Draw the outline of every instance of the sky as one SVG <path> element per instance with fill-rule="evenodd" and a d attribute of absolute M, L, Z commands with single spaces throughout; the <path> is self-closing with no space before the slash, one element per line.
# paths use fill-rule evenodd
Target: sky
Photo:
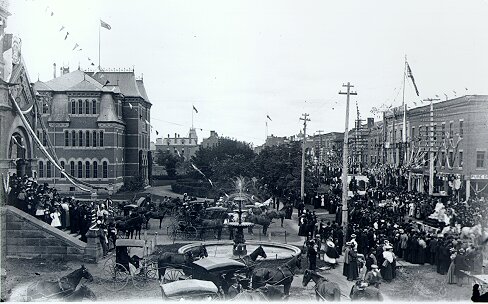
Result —
<path fill-rule="evenodd" d="M 200 140 L 214 130 L 220 135 L 238 139 L 257 146 L 264 143 L 266 135 L 287 136 L 298 134 L 303 127 L 302 113 L 310 113 L 307 133 L 344 131 L 346 96 L 337 94 L 345 89 L 342 85 L 350 81 L 358 95 L 351 96 L 350 128 L 357 117 L 358 107 L 361 119 L 376 116 L 370 111 L 374 107 L 401 106 L 403 99 L 409 108 L 427 104 L 424 100 L 438 95 L 442 99 L 470 95 L 488 94 L 488 0 L 453 1 L 447 0 L 370 1 L 366 0 L 318 1 L 254 0 L 149 0 L 139 1 L 117 0 L 11 0 L 7 31 L 22 38 L 22 53 L 32 82 L 53 79 L 53 64 L 69 66 L 71 70 L 91 68 L 89 58 L 98 66 L 100 19 L 109 24 L 111 29 L 100 28 L 101 68 L 134 68 L 136 76 L 142 76 L 151 104 L 152 139 L 177 133 L 186 136 L 192 124 L 192 105 L 199 113 L 193 112 L 193 122 Z M 411 69 L 421 96 L 416 95 L 412 82 L 407 77 L 403 94 L 405 57 Z"/>

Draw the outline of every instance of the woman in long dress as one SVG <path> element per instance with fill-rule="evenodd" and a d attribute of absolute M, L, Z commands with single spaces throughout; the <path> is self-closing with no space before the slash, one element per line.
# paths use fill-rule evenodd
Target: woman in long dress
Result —
<path fill-rule="evenodd" d="M 348 254 L 349 256 L 349 264 L 347 278 L 348 281 L 353 281 L 357 279 L 358 279 L 359 275 L 358 262 L 358 258 L 356 250 L 352 247 Z"/>
<path fill-rule="evenodd" d="M 54 209 L 53 209 L 50 215 L 51 219 L 52 219 L 51 224 L 52 227 L 59 227 L 61 226 L 60 217 L 60 213 L 58 209 L 56 208 Z"/>
<path fill-rule="evenodd" d="M 455 261 L 457 254 L 453 248 L 451 250 L 452 254 L 450 256 L 450 260 L 451 260 L 449 268 L 447 274 L 447 278 L 448 284 L 457 284 L 457 278 L 455 274 L 456 267 L 455 262 Z"/>
<path fill-rule="evenodd" d="M 329 238 L 322 247 L 323 246 L 325 245 L 325 253 L 323 257 L 324 262 L 333 268 L 337 265 L 337 258 L 339 258 L 339 255 L 336 249 L 335 245 L 331 239 Z"/>
<path fill-rule="evenodd" d="M 395 256 L 392 250 L 394 249 L 389 245 L 385 245 L 385 250 L 383 253 L 384 261 L 381 267 L 381 274 L 384 280 L 388 282 L 389 282 L 394 278 Z"/>

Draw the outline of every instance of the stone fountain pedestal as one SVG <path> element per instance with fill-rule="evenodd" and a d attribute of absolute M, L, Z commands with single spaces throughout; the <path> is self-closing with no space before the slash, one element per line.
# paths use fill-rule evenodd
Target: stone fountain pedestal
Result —
<path fill-rule="evenodd" d="M 254 223 L 246 222 L 231 222 L 227 224 L 232 227 L 236 228 L 236 230 L 233 247 L 233 255 L 236 256 L 241 257 L 247 255 L 247 251 L 245 242 L 244 233 L 244 228 L 246 228 L 254 226 Z"/>

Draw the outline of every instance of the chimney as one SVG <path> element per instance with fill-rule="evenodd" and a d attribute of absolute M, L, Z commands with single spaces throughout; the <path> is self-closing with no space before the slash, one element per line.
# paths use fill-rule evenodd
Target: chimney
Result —
<path fill-rule="evenodd" d="M 175 133 L 175 137 L 173 138 L 177 138 L 177 133 Z"/>
<path fill-rule="evenodd" d="M 53 63 L 53 78 L 56 78 L 56 63 Z"/>

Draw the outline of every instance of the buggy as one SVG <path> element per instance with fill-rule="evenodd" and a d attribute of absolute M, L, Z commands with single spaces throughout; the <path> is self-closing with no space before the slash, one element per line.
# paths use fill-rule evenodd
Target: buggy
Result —
<path fill-rule="evenodd" d="M 194 279 L 189 279 L 184 281 L 176 281 L 164 284 L 160 284 L 162 294 L 162 298 L 166 300 L 172 299 L 173 300 L 198 300 L 217 299 L 221 298 L 218 287 L 211 281 L 200 280 Z"/>

